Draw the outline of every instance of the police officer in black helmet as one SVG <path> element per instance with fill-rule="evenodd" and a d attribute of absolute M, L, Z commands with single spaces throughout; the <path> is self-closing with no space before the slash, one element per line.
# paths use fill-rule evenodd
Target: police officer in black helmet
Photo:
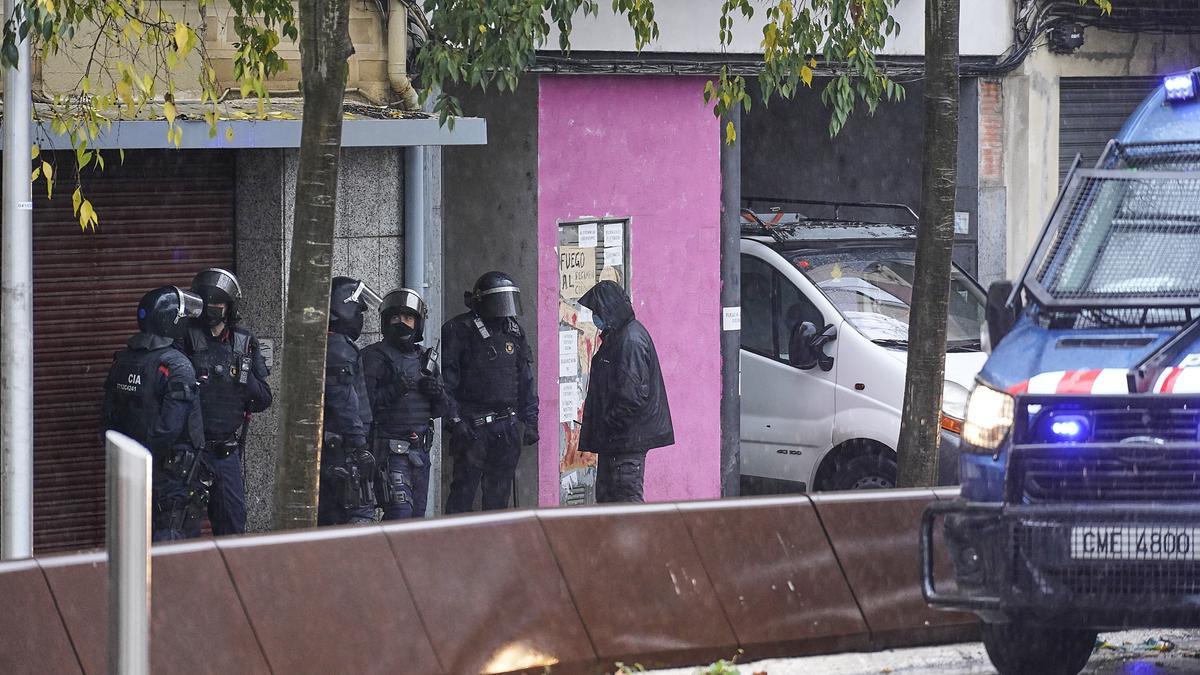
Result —
<path fill-rule="evenodd" d="M 190 357 L 200 384 L 200 397 L 206 442 L 205 460 L 213 468 L 214 479 L 209 502 L 209 517 L 214 535 L 245 533 L 246 513 L 242 458 L 251 413 L 265 411 L 273 400 L 267 377 L 269 372 L 257 341 L 251 332 L 243 326 L 237 310 L 242 297 L 240 283 L 231 272 L 216 267 L 199 272 L 192 280 L 191 290 L 204 300 L 204 311 L 201 317 L 192 321 L 180 345 L 182 351 Z"/>
<path fill-rule="evenodd" d="M 379 306 L 380 299 L 364 282 L 340 275 L 331 282 L 329 328 L 327 348 L 324 406 L 324 434 L 321 455 L 321 472 L 318 511 L 318 525 L 373 522 L 377 503 L 375 487 L 377 465 L 366 440 L 372 419 L 359 350 L 355 343 L 362 331 L 365 312 L 372 306 Z"/>
<path fill-rule="evenodd" d="M 471 310 L 448 321 L 443 328 L 443 378 L 450 405 L 451 451 L 454 458 L 447 513 L 467 512 L 472 508 L 476 492 L 482 484 L 482 507 L 486 510 L 505 508 L 509 502 L 512 484 L 522 445 L 537 443 L 538 401 L 533 372 L 531 349 L 517 320 L 521 312 L 520 289 L 510 276 L 501 272 L 488 272 L 480 277 L 466 301 Z"/>
<path fill-rule="evenodd" d="M 195 372 L 187 357 L 175 348 L 174 342 L 183 336 L 189 320 L 200 316 L 204 304 L 200 297 L 173 286 L 165 286 L 144 294 L 138 306 L 139 332 L 128 340 L 126 348 L 117 352 L 105 384 L 102 421 L 104 429 L 123 433 L 147 447 L 153 455 L 153 537 L 154 541 L 182 539 L 199 536 L 199 523 L 206 506 L 211 478 L 202 456 L 204 444 L 203 426 Z"/>
<path fill-rule="evenodd" d="M 421 347 L 428 310 L 421 297 L 413 290 L 402 288 L 390 292 L 383 298 L 380 311 L 383 340 L 363 350 L 364 375 L 372 406 L 373 422 L 371 437 L 380 472 L 377 496 L 383 509 L 383 520 L 390 520 L 425 517 L 426 513 L 433 420 L 442 416 L 447 404 L 437 365 L 435 351 Z"/>

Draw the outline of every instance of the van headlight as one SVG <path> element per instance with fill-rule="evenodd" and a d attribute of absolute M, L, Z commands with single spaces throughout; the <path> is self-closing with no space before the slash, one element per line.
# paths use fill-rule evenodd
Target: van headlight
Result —
<path fill-rule="evenodd" d="M 991 451 L 999 447 L 1012 427 L 1014 418 L 1014 399 L 1011 395 L 978 383 L 967 398 L 962 437 L 969 448 Z"/>
<path fill-rule="evenodd" d="M 961 435 L 965 407 L 968 395 L 966 388 L 954 382 L 946 380 L 943 387 L 942 406 L 940 424 L 941 428 L 954 434 Z"/>

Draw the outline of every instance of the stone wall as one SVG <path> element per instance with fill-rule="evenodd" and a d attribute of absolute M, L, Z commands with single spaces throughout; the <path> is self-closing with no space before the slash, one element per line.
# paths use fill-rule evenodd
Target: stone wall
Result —
<path fill-rule="evenodd" d="M 270 380 L 277 397 L 274 407 L 256 416 L 251 425 L 246 454 L 248 529 L 258 531 L 269 529 L 278 428 L 281 350 L 298 156 L 295 150 L 240 150 L 237 157 L 236 249 L 238 274 L 245 296 L 242 313 L 248 326 L 273 349 L 274 366 Z M 403 193 L 402 150 L 398 148 L 343 149 L 338 192 L 338 207 L 333 256 L 333 274 L 361 278 L 381 294 L 403 283 Z M 359 345 L 363 346 L 379 340 L 378 313 L 369 313 Z"/>

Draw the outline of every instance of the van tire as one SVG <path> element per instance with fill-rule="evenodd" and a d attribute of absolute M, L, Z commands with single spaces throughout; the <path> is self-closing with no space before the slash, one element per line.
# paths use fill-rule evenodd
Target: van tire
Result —
<path fill-rule="evenodd" d="M 886 455 L 868 454 L 853 458 L 843 466 L 839 468 L 830 481 L 834 490 L 877 489 L 895 488 L 898 474 L 896 462 L 892 457 Z"/>
<path fill-rule="evenodd" d="M 1001 675 L 1014 675 L 1030 673 L 1038 673 L 1042 675 L 1075 675 L 1084 669 L 1094 649 L 1097 632 L 1084 629 L 1066 629 L 1040 625 L 1015 620 L 1009 623 L 997 624 L 983 622 L 981 626 L 982 640 L 992 664 Z"/>

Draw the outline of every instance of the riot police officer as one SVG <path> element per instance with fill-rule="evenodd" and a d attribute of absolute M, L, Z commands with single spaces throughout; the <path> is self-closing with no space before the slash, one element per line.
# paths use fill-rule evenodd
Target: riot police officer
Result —
<path fill-rule="evenodd" d="M 367 442 L 372 417 L 363 374 L 361 357 L 355 342 L 361 334 L 365 313 L 371 305 L 378 306 L 380 299 L 364 282 L 340 275 L 331 281 L 329 331 L 327 346 L 324 409 L 324 432 L 321 456 L 321 475 L 318 509 L 318 525 L 373 522 L 376 506 L 375 483 L 377 466 Z"/>
<path fill-rule="evenodd" d="M 383 340 L 363 349 L 363 369 L 373 412 L 372 442 L 380 467 L 379 498 L 385 520 L 425 517 L 426 513 L 433 420 L 442 416 L 445 408 L 445 395 L 436 363 L 436 351 L 421 347 L 427 315 L 426 304 L 415 291 L 401 287 L 384 296 L 380 309 Z"/>
<path fill-rule="evenodd" d="M 521 312 L 520 289 L 508 274 L 493 271 L 482 275 L 467 298 L 470 311 L 454 317 L 443 326 L 443 377 L 451 408 L 449 412 L 452 434 L 450 447 L 454 460 L 447 506 L 447 513 L 471 511 L 477 489 L 482 483 L 482 508 L 488 510 L 507 507 L 522 445 L 531 445 L 537 441 L 538 401 L 533 373 L 531 349 L 517 320 Z"/>
<path fill-rule="evenodd" d="M 196 375 L 188 358 L 174 347 L 174 341 L 182 337 L 190 319 L 200 316 L 204 304 L 200 297 L 173 286 L 165 286 L 146 293 L 141 299 L 137 313 L 140 332 L 130 338 L 125 349 L 117 352 L 105 384 L 103 408 L 103 427 L 130 436 L 149 449 L 153 456 L 153 537 L 154 541 L 182 539 L 199 535 L 199 522 L 207 502 L 207 485 L 211 480 L 202 455 L 204 440 Z"/>
<path fill-rule="evenodd" d="M 266 379 L 269 372 L 257 341 L 252 333 L 242 325 L 238 309 L 242 294 L 238 280 L 231 272 L 216 267 L 199 272 L 192 280 L 191 290 L 204 300 L 204 311 L 200 318 L 192 321 L 181 344 L 182 351 L 190 357 L 200 384 L 200 396 L 205 438 L 205 460 L 212 468 L 214 475 L 209 504 L 209 516 L 213 533 L 219 535 L 244 533 L 246 520 L 245 495 L 242 459 L 251 414 L 266 410 L 272 402 L 272 394 Z"/>

